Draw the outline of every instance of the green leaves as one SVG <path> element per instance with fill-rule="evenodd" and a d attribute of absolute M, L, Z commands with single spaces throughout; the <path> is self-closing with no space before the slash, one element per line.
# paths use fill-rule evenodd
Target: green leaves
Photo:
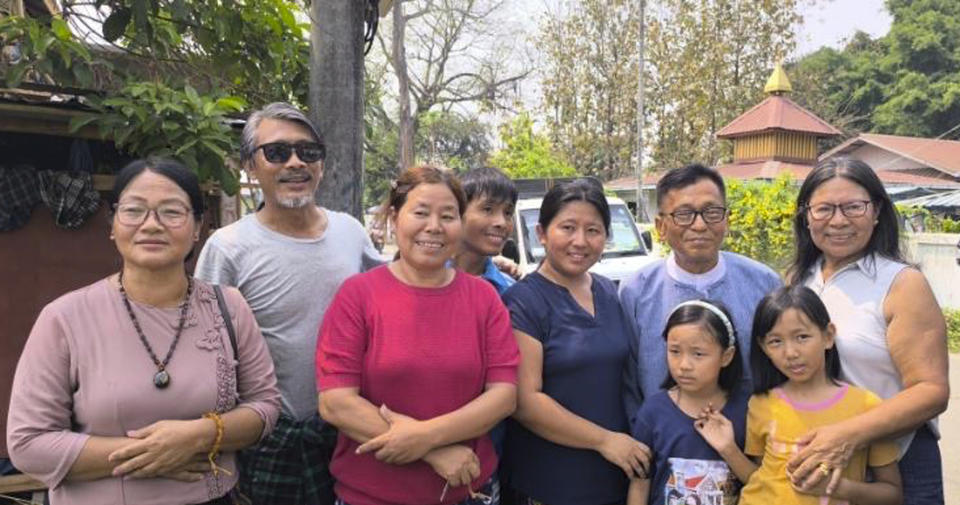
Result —
<path fill-rule="evenodd" d="M 73 37 L 68 25 L 61 18 L 51 18 L 48 25 L 38 19 L 12 16 L 0 18 L 0 46 L 19 44 L 21 55 L 20 61 L 8 68 L 2 77 L 8 87 L 18 87 L 24 80 L 43 81 L 51 80 L 65 86 L 84 87 L 90 86 L 93 81 L 93 73 L 90 68 L 97 65 L 107 68 L 111 67 L 104 62 L 93 58 L 87 48 Z"/>
<path fill-rule="evenodd" d="M 793 220 L 795 213 L 795 202 L 798 189 L 789 174 L 784 174 L 773 181 L 745 181 L 734 179 L 727 182 L 727 200 L 730 211 L 729 218 L 729 229 L 726 241 L 726 249 L 749 257 L 766 264 L 782 273 L 789 264 L 794 251 Z"/>
<path fill-rule="evenodd" d="M 511 178 L 534 178 L 571 176 L 576 175 L 576 170 L 556 153 L 549 139 L 545 135 L 533 133 L 533 122 L 528 113 L 522 113 L 511 121 L 501 126 L 500 131 L 500 140 L 505 147 L 493 154 L 490 160 L 491 165 L 502 170 Z"/>
<path fill-rule="evenodd" d="M 888 0 L 887 5 L 894 18 L 889 34 L 875 40 L 859 32 L 843 50 L 829 55 L 822 50 L 802 58 L 791 72 L 796 96 L 803 104 L 825 119 L 854 134 L 861 131 L 923 137 L 937 137 L 956 125 L 960 116 L 960 2 L 953 0 L 930 0 L 918 1 Z"/>
<path fill-rule="evenodd" d="M 178 88 L 189 82 L 199 87 L 214 87 L 228 94 L 246 97 L 255 105 L 281 100 L 306 103 L 309 53 L 308 26 L 297 22 L 297 14 L 303 11 L 297 0 L 260 0 L 243 2 L 195 0 L 100 0 L 104 7 L 103 38 L 126 50 L 155 61 L 158 66 L 177 65 L 177 71 L 159 74 L 164 83 Z M 79 7 L 90 0 L 65 0 L 66 4 Z"/>
<path fill-rule="evenodd" d="M 89 124 L 96 124 L 105 138 L 112 139 L 119 148 L 135 156 L 166 156 L 178 159 L 196 173 L 202 182 L 214 181 L 228 194 L 234 194 L 238 187 L 238 174 L 230 169 L 228 159 L 237 146 L 237 135 L 225 124 L 226 114 L 246 108 L 246 102 L 241 98 L 233 96 L 215 96 L 201 95 L 189 84 L 177 89 L 155 82 L 131 82 L 108 99 L 92 99 L 92 107 L 99 113 L 71 120 L 72 132 Z"/>

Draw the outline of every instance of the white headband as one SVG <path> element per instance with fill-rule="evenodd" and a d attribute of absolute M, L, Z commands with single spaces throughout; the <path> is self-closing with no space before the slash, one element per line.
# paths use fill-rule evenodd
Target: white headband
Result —
<path fill-rule="evenodd" d="M 673 310 L 668 318 L 674 314 L 677 310 L 685 306 L 697 306 L 708 310 L 717 316 L 723 323 L 728 333 L 728 347 L 732 348 L 735 344 L 735 335 L 731 322 L 724 312 L 714 305 L 700 300 L 691 300 L 678 304 Z"/>

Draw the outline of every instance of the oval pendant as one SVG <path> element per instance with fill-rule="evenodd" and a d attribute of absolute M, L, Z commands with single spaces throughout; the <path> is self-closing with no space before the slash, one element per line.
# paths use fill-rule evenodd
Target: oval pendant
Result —
<path fill-rule="evenodd" d="M 169 373 L 165 370 L 159 370 L 155 375 L 153 381 L 155 386 L 159 389 L 164 389 L 169 385 L 170 379 Z"/>

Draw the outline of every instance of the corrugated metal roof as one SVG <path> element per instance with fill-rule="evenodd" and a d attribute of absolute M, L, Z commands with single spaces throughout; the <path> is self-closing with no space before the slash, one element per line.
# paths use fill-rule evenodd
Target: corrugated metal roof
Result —
<path fill-rule="evenodd" d="M 934 210 L 937 209 L 953 209 L 960 208 L 960 190 L 956 190 L 904 200 L 897 203 L 903 205 L 918 206 Z"/>

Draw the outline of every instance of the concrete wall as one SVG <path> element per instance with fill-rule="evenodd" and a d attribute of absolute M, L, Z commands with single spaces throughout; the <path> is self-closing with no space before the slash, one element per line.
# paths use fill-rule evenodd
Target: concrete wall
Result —
<path fill-rule="evenodd" d="M 957 263 L 958 253 L 957 245 L 960 234 L 932 233 L 905 234 L 905 251 L 910 261 L 918 264 L 930 284 L 941 307 L 947 308 L 960 309 L 960 267 Z"/>

